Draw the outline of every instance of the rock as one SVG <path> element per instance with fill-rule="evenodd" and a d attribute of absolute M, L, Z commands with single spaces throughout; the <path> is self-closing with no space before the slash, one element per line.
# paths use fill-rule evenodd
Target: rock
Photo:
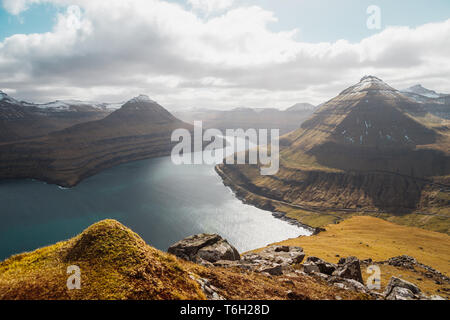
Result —
<path fill-rule="evenodd" d="M 304 300 L 308 299 L 304 296 L 305 295 L 299 294 L 290 290 L 288 292 L 287 290 L 287 295 L 288 299 L 293 300 Z"/>
<path fill-rule="evenodd" d="M 217 293 L 218 289 L 212 285 L 211 284 L 208 279 L 200 278 L 196 278 L 192 275 L 191 274 L 191 279 L 195 280 L 200 286 L 202 290 L 205 294 L 208 300 L 224 300 L 226 299 Z"/>
<path fill-rule="evenodd" d="M 388 260 L 388 264 L 393 266 L 402 267 L 410 269 L 414 269 L 414 265 L 415 267 L 418 263 L 416 259 L 412 257 L 405 255 L 401 255 L 403 256 L 399 256 L 391 258 Z"/>
<path fill-rule="evenodd" d="M 237 267 L 265 274 L 276 275 L 280 275 L 289 272 L 294 272 L 291 266 L 302 262 L 305 255 L 302 248 L 298 247 L 284 246 L 270 246 L 257 253 L 248 253 L 242 256 L 242 260 L 230 261 L 220 259 L 212 263 L 216 266 L 225 267 Z"/>
<path fill-rule="evenodd" d="M 357 281 L 361 283 L 363 283 L 363 281 L 360 266 L 360 260 L 355 257 L 349 257 L 345 258 L 341 258 L 339 261 L 336 272 L 335 270 L 332 275 L 343 278 L 348 279 L 352 279 Z"/>
<path fill-rule="evenodd" d="M 262 273 L 268 273 L 268 274 L 277 276 L 278 275 L 282 275 L 283 273 L 283 268 L 281 265 L 275 264 L 271 266 L 262 266 L 258 269 L 255 271 Z"/>
<path fill-rule="evenodd" d="M 384 293 L 385 299 L 390 300 L 411 300 L 420 299 L 421 290 L 415 285 L 409 282 L 396 277 L 391 277 L 388 285 Z"/>
<path fill-rule="evenodd" d="M 202 260 L 212 263 L 221 260 L 228 260 L 233 261 L 240 260 L 240 256 L 238 251 L 224 239 L 220 236 L 216 234 L 200 234 L 198 235 L 190 236 L 180 241 L 169 247 L 168 252 L 175 255 L 180 258 L 202 264 Z"/>
<path fill-rule="evenodd" d="M 240 260 L 240 255 L 238 251 L 225 240 L 222 239 L 217 242 L 211 245 L 202 248 L 197 252 L 197 256 L 207 261 L 211 262 L 215 262 L 219 260 L 228 260 L 233 261 Z"/>
<path fill-rule="evenodd" d="M 274 251 L 277 252 L 288 252 L 290 251 L 290 247 L 288 246 L 274 246 Z"/>
<path fill-rule="evenodd" d="M 341 278 L 336 276 L 330 276 L 327 281 L 332 284 L 340 287 L 347 290 L 351 290 L 367 294 L 371 294 L 370 290 L 364 285 L 356 280 L 352 279 Z"/>
<path fill-rule="evenodd" d="M 243 255 L 242 258 L 243 260 L 247 261 L 270 264 L 274 263 L 279 264 L 283 266 L 289 266 L 300 263 L 303 261 L 305 255 L 302 248 L 298 247 L 282 246 L 271 246 L 264 249 L 258 253 L 251 253 Z"/>
<path fill-rule="evenodd" d="M 306 274 L 319 273 L 320 273 L 320 270 L 318 266 L 312 262 L 305 262 L 303 265 L 303 270 Z"/>
<path fill-rule="evenodd" d="M 384 299 L 389 300 L 417 300 L 417 297 L 409 290 L 405 288 L 398 287 L 394 287 L 391 291 L 391 293 Z"/>
<path fill-rule="evenodd" d="M 336 269 L 336 265 L 327 262 L 317 257 L 311 256 L 306 259 L 307 263 L 312 263 L 318 267 L 320 273 L 322 273 L 328 275 L 332 275 L 333 273 Z"/>
<path fill-rule="evenodd" d="M 373 260 L 370 258 L 367 259 L 363 260 L 362 259 L 361 264 L 372 264 Z"/>

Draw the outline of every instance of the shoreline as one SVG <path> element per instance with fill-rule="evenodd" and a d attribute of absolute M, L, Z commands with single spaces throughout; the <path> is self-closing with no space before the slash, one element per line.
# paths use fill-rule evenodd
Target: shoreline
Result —
<path fill-rule="evenodd" d="M 270 208 L 269 206 L 261 205 L 255 202 L 251 202 L 246 199 L 240 194 L 236 188 L 241 188 L 234 184 L 232 180 L 220 169 L 217 164 L 214 169 L 221 179 L 223 184 L 230 189 L 235 197 L 244 203 L 255 207 L 259 209 L 271 212 L 273 217 L 279 219 L 288 223 L 307 230 L 311 232 L 310 236 L 315 235 L 325 230 L 325 229 L 318 227 L 313 227 L 303 223 L 293 218 L 287 217 L 285 212 L 274 211 L 274 207 Z"/>

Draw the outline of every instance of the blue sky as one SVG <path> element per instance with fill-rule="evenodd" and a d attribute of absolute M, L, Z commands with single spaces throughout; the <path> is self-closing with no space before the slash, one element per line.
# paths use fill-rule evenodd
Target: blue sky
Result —
<path fill-rule="evenodd" d="M 363 27 L 367 19 L 366 8 L 371 5 L 379 5 L 382 15 L 382 28 L 397 25 L 415 27 L 426 23 L 447 20 L 450 16 L 450 0 L 338 0 L 256 0 L 238 0 L 235 4 L 252 5 L 257 5 L 274 12 L 278 20 L 269 27 L 275 31 L 290 30 L 296 28 L 300 30 L 297 40 L 309 42 L 334 41 L 341 39 L 345 39 L 353 42 L 358 41 L 377 32 Z M 0 41 L 7 37 L 17 33 L 40 33 L 52 30 L 57 12 L 65 10 L 50 4 L 33 4 L 29 9 L 16 16 L 10 14 L 1 6 L 0 11 Z M 168 1 L 178 3 L 186 8 L 190 8 L 185 0 L 170 0 Z"/>

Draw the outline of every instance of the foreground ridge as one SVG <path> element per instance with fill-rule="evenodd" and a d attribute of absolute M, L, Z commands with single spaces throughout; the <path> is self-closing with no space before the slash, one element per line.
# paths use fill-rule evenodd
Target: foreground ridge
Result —
<path fill-rule="evenodd" d="M 368 261 L 361 261 L 354 257 L 343 259 L 337 264 L 329 263 L 309 255 L 305 263 L 301 264 L 306 254 L 301 247 L 275 245 L 259 251 L 236 256 L 237 251 L 224 239 L 217 235 L 197 235 L 178 242 L 170 250 L 182 258 L 160 251 L 146 244 L 138 235 L 115 220 L 105 220 L 91 226 L 74 238 L 28 253 L 16 255 L 0 263 L 0 299 L 163 299 L 167 300 L 178 299 L 322 299 L 384 299 L 389 297 L 381 291 L 371 291 L 364 285 L 361 271 Z M 71 265 L 80 269 L 80 290 L 69 290 L 67 286 L 67 269 Z M 400 280 L 392 280 L 388 291 L 390 298 L 404 298 L 402 290 L 394 288 L 405 286 Z M 409 259 L 400 258 L 390 259 L 386 263 L 400 269 L 412 263 L 419 266 L 414 258 Z M 414 285 L 413 294 L 405 297 L 409 299 L 438 299 L 422 293 L 420 288 Z M 429 266 L 428 271 L 448 285 L 448 278 Z"/>

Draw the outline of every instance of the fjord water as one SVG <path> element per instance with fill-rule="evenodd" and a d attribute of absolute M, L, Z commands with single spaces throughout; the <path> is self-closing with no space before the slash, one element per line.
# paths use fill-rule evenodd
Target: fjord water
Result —
<path fill-rule="evenodd" d="M 302 235 L 310 235 L 309 231 L 289 224 L 273 217 L 271 213 L 244 204 L 233 195 L 229 188 L 225 187 L 212 165 L 174 165 L 169 156 L 124 164 L 104 171 L 85 180 L 75 188 L 65 189 L 39 181 L 23 180 L 0 182 L 0 261 L 13 254 L 28 251 L 72 237 L 90 225 L 103 219 L 110 218 L 116 219 L 139 234 L 148 244 L 165 251 L 173 243 L 189 235 L 200 233 L 218 233 L 227 239 L 241 252 L 266 245 L 270 243 Z"/>

